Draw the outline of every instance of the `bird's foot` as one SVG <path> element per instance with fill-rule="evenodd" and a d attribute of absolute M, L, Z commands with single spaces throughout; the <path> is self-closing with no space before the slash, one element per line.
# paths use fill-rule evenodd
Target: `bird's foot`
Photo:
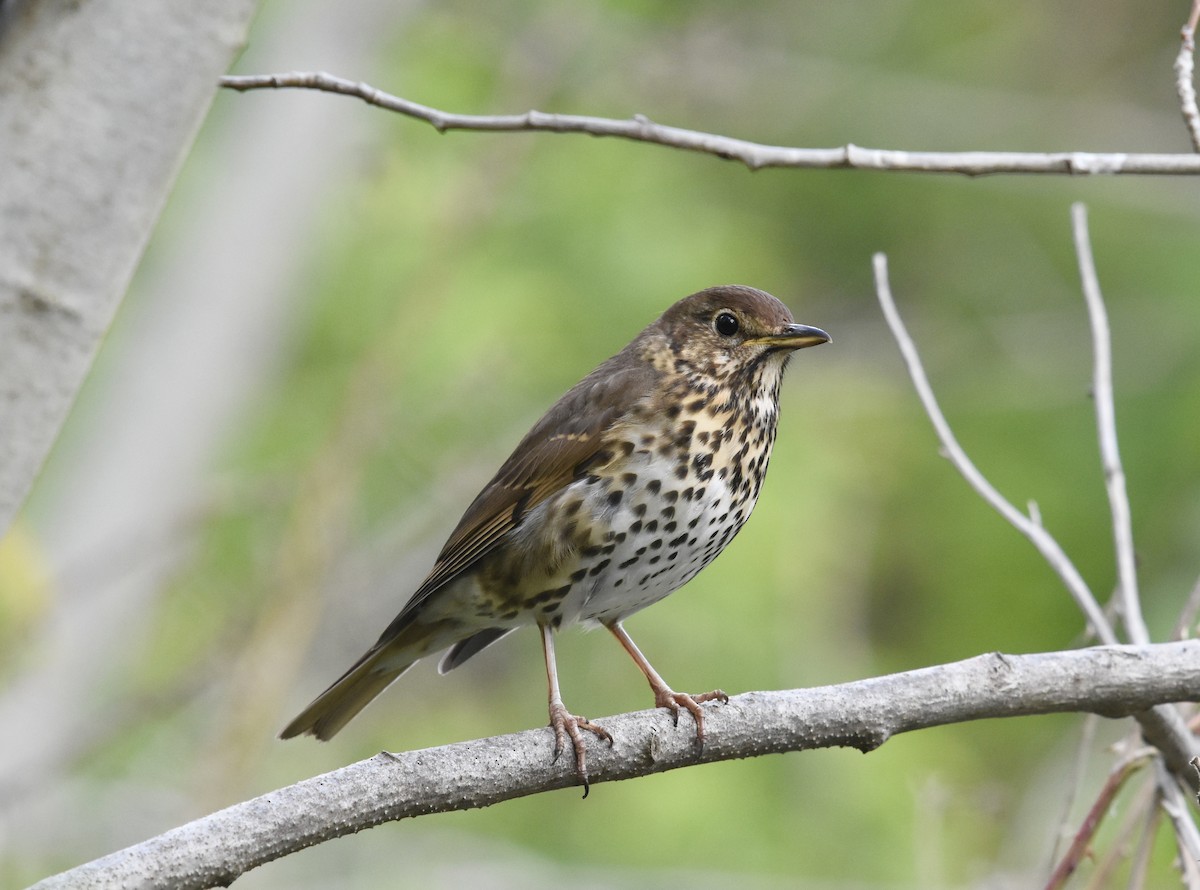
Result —
<path fill-rule="evenodd" d="M 550 723 L 555 735 L 555 744 L 553 756 L 555 762 L 565 748 L 569 737 L 575 756 L 576 772 L 584 788 L 584 798 L 587 797 L 590 787 L 586 766 L 586 750 L 583 731 L 589 732 L 608 743 L 611 748 L 613 744 L 613 736 L 601 726 L 590 721 L 586 717 L 571 715 L 561 702 L 550 702 Z"/>
<path fill-rule="evenodd" d="M 655 706 L 671 710 L 674 724 L 678 725 L 680 711 L 686 709 L 693 717 L 695 723 L 697 748 L 703 749 L 704 740 L 704 715 L 699 703 L 715 700 L 726 704 L 730 697 L 723 691 L 718 689 L 704 694 L 693 695 L 676 692 L 667 687 L 655 690 Z"/>

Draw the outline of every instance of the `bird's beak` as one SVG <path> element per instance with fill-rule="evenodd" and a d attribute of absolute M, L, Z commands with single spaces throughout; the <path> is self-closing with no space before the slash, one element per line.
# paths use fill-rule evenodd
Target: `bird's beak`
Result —
<path fill-rule="evenodd" d="M 820 328 L 799 324 L 789 324 L 781 331 L 756 338 L 754 342 L 772 349 L 799 349 L 831 342 L 831 336 Z"/>

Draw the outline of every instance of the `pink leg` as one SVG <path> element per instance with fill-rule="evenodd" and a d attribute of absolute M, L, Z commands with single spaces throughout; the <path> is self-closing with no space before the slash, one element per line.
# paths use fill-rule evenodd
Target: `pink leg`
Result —
<path fill-rule="evenodd" d="M 680 709 L 685 709 L 691 713 L 695 721 L 697 744 L 702 748 L 704 740 L 703 712 L 699 703 L 712 700 L 728 702 L 729 696 L 722 691 L 718 690 L 694 696 L 673 691 L 648 661 L 618 621 L 606 626 L 618 640 L 633 659 L 648 681 L 651 688 L 654 693 L 656 706 L 670 709 L 677 726 Z"/>
<path fill-rule="evenodd" d="M 562 700 L 559 686 L 552 629 L 548 626 L 541 626 L 542 639 L 548 683 L 550 724 L 555 734 L 554 760 L 556 760 L 565 747 L 567 738 L 570 738 L 575 755 L 576 771 L 584 788 L 584 798 L 589 792 L 589 781 L 586 768 L 586 749 L 582 731 L 588 731 L 612 745 L 613 738 L 605 729 L 581 716 L 575 716 L 568 712 Z"/>

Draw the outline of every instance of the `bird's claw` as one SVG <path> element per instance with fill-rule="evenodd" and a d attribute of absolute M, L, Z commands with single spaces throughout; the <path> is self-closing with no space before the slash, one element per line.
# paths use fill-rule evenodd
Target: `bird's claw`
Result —
<path fill-rule="evenodd" d="M 674 725 L 677 726 L 681 709 L 686 709 L 693 717 L 696 728 L 696 745 L 702 750 L 704 741 L 704 717 L 700 703 L 715 700 L 728 704 L 729 696 L 723 691 L 718 689 L 704 694 L 693 695 L 676 692 L 668 688 L 663 688 L 655 692 L 655 703 L 657 707 L 665 708 L 671 712 Z"/>
<path fill-rule="evenodd" d="M 607 741 L 611 748 L 614 744 L 612 735 L 601 726 L 590 721 L 586 717 L 573 715 L 560 703 L 553 703 L 550 708 L 550 725 L 554 731 L 555 743 L 552 760 L 556 761 L 563 751 L 569 737 L 575 756 L 576 772 L 584 789 L 584 799 L 589 794 L 590 784 L 586 766 L 586 748 L 582 731 L 590 732 L 602 740 Z"/>

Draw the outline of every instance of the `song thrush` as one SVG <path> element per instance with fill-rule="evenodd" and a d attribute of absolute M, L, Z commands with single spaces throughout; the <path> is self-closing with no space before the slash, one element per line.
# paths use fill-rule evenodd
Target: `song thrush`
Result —
<path fill-rule="evenodd" d="M 830 341 L 824 330 L 794 323 L 790 311 L 772 295 L 749 287 L 721 285 L 679 300 L 623 349 L 574 386 L 538 421 L 470 506 L 450 536 L 428 576 L 372 648 L 284 729 L 283 739 L 306 733 L 327 740 L 419 658 L 449 647 L 438 668 L 446 673 L 521 625 L 539 626 L 549 686 L 549 713 L 556 759 L 570 738 L 580 781 L 588 788 L 583 730 L 612 743 L 607 730 L 566 710 L 559 692 L 553 632 L 574 622 L 599 623 L 615 635 L 649 681 L 657 706 L 693 714 L 698 745 L 704 737 L 702 701 L 728 698 L 721 690 L 695 696 L 673 691 L 641 653 L 622 626 L 623 619 L 680 588 L 722 551 L 746 521 L 757 500 L 775 438 L 780 382 L 791 351 Z"/>

